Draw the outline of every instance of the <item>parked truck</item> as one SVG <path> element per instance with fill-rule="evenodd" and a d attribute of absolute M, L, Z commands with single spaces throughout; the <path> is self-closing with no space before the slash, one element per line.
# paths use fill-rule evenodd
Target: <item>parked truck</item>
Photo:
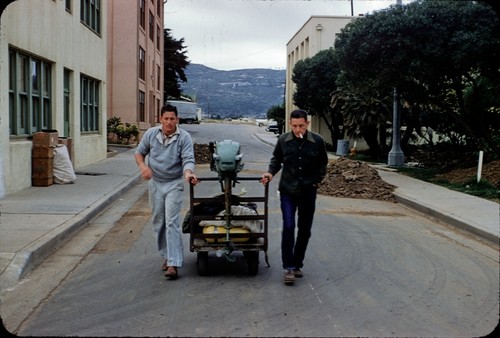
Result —
<path fill-rule="evenodd" d="M 174 106 L 177 108 L 179 120 L 179 123 L 193 124 L 194 123 L 200 123 L 201 119 L 201 108 L 199 108 L 196 102 L 177 99 L 179 100 L 167 100 L 166 103 Z"/>

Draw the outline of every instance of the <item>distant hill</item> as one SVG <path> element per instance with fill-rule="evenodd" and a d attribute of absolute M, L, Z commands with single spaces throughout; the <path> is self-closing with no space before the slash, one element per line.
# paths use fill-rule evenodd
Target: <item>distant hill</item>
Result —
<path fill-rule="evenodd" d="M 241 117 L 265 117 L 268 109 L 274 105 L 279 105 L 283 103 L 285 87 L 285 70 L 259 69 L 247 69 L 227 71 L 214 69 L 198 64 L 190 64 L 184 71 L 189 82 L 180 84 L 183 93 L 196 99 L 204 114 L 208 116 L 219 116 L 223 118 L 230 117 L 234 118 Z"/>

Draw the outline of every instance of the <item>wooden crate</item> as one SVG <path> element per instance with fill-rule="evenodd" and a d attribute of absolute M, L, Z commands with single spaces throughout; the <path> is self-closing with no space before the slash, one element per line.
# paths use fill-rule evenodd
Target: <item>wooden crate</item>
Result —
<path fill-rule="evenodd" d="M 33 158 L 32 161 L 32 178 L 40 179 L 44 179 L 53 178 L 53 159 Z"/>
<path fill-rule="evenodd" d="M 32 150 L 32 158 L 41 159 L 53 159 L 54 157 L 54 147 L 45 145 L 34 144 Z"/>
<path fill-rule="evenodd" d="M 33 134 L 33 144 L 51 146 L 55 147 L 58 143 L 58 134 L 55 130 L 54 132 L 50 131 L 52 132 L 38 132 Z"/>
<path fill-rule="evenodd" d="M 51 178 L 32 178 L 32 186 L 44 187 L 49 186 L 53 184 L 53 177 L 49 177 Z"/>

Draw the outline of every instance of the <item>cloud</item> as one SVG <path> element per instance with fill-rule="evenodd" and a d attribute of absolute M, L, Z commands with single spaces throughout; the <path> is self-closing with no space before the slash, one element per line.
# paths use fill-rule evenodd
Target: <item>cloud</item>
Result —
<path fill-rule="evenodd" d="M 217 69 L 225 70 L 249 68 L 286 68 L 286 44 L 312 15 L 351 16 L 351 1 L 347 0 L 169 0 L 165 4 L 165 27 L 172 29 L 172 36 L 176 39 L 184 38 L 188 57 L 192 63 L 199 63 Z M 397 0 L 353 0 L 354 13 L 363 14 L 395 4 Z"/>

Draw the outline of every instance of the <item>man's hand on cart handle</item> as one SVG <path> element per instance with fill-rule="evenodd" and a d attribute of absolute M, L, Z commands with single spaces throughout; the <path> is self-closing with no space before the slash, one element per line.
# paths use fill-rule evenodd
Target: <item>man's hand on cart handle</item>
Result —
<path fill-rule="evenodd" d="M 262 176 L 262 177 L 260 181 L 263 185 L 265 185 L 270 182 L 271 182 L 272 178 L 273 180 L 273 175 L 269 173 L 264 173 Z"/>
<path fill-rule="evenodd" d="M 199 182 L 196 176 L 192 171 L 188 170 L 186 170 L 184 174 L 185 180 L 187 183 L 191 183 L 191 184 L 195 185 Z"/>

